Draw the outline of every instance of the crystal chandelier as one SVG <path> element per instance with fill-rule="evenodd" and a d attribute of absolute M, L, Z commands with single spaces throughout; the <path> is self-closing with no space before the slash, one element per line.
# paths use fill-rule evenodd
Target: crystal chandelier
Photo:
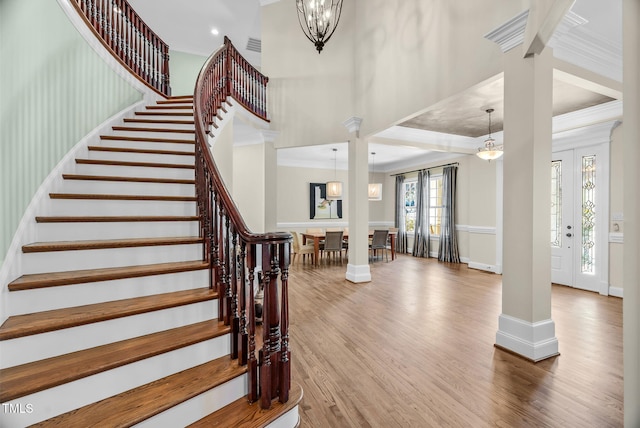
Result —
<path fill-rule="evenodd" d="M 307 38 L 314 44 L 319 54 L 325 45 L 331 37 L 337 27 L 341 13 L 342 5 L 342 0 L 296 0 L 297 11 L 300 25 Z"/>
<path fill-rule="evenodd" d="M 491 135 L 491 113 L 494 112 L 494 109 L 487 109 L 486 111 L 489 116 L 489 137 L 485 141 L 483 147 L 478 148 L 477 156 L 484 160 L 492 161 L 491 160 L 497 159 L 503 155 L 503 146 L 496 146 L 494 140 Z"/>

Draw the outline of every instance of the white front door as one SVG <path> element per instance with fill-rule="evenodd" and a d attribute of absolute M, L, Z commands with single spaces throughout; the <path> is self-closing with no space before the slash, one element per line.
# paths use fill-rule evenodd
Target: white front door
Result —
<path fill-rule="evenodd" d="M 553 153 L 551 170 L 552 178 L 551 224 L 552 282 L 592 291 L 608 294 L 608 241 L 607 237 L 608 227 L 608 154 L 606 145 L 596 145 L 557 152 Z"/>

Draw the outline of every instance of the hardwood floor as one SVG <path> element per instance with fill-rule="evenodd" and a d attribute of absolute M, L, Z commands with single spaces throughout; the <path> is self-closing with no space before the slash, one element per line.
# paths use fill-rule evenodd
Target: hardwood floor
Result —
<path fill-rule="evenodd" d="M 501 305 L 501 276 L 457 265 L 400 255 L 396 261 L 371 264 L 373 282 L 356 285 L 345 280 L 346 263 L 317 267 L 297 261 L 290 271 L 290 327 L 292 354 L 292 378 L 305 389 L 300 409 L 301 427 L 623 427 L 622 300 L 560 286 L 553 286 L 552 308 L 561 355 L 535 364 L 494 347 Z"/>

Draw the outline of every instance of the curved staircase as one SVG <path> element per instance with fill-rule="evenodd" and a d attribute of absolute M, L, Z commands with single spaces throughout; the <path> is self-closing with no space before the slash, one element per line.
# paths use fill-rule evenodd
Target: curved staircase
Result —
<path fill-rule="evenodd" d="M 87 146 L 86 158 L 76 159 L 75 170 L 64 174 L 62 189 L 53 193 L 37 219 L 38 241 L 24 246 L 21 263 L 23 275 L 8 284 L 10 317 L 0 326 L 0 427 L 44 426 L 76 427 L 145 425 L 154 427 L 203 426 L 294 426 L 297 422 L 297 405 L 303 392 L 294 384 L 287 404 L 275 403 L 270 410 L 261 410 L 257 404 L 247 404 L 247 368 L 230 357 L 230 327 L 218 321 L 218 294 L 209 288 L 208 264 L 203 261 L 203 247 L 196 207 L 194 172 L 194 126 L 192 98 L 176 97 L 146 107 L 102 137 L 100 144 Z"/>

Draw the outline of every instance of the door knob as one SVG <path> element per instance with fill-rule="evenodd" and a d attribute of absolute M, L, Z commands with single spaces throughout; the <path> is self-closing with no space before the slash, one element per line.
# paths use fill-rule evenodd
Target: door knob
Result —
<path fill-rule="evenodd" d="M 566 236 L 568 237 L 572 237 L 572 233 L 567 233 Z"/>

